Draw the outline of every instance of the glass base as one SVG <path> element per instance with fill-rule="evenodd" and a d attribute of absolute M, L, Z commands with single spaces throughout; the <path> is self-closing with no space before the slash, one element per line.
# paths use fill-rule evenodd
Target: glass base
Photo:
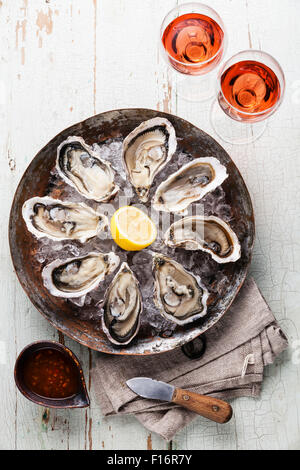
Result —
<path fill-rule="evenodd" d="M 212 71 L 207 74 L 203 75 L 196 75 L 194 76 L 181 74 L 175 71 L 176 92 L 178 97 L 190 102 L 203 102 L 212 99 L 215 94 L 215 85 L 217 77 L 217 71 Z"/>
<path fill-rule="evenodd" d="M 237 145 L 243 145 L 251 143 L 259 139 L 265 131 L 266 127 L 266 121 L 262 121 L 254 123 L 244 122 L 240 122 L 232 119 L 224 113 L 219 104 L 217 98 L 211 106 L 210 115 L 210 121 L 213 129 L 217 136 L 221 138 L 225 142 Z"/>

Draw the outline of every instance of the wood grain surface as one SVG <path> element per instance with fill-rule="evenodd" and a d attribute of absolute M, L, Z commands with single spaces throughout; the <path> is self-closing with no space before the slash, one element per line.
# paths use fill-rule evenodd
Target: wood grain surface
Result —
<path fill-rule="evenodd" d="M 234 449 L 300 449 L 300 339 L 300 282 L 299 217 L 300 73 L 299 0 L 210 0 L 209 4 L 220 13 L 228 29 L 229 37 L 228 57 L 240 50 L 251 48 L 264 50 L 277 57 L 287 75 L 287 92 L 283 105 L 270 121 L 263 137 L 253 144 L 241 147 L 223 144 L 244 176 L 253 200 L 256 217 L 256 242 L 251 272 L 290 341 L 290 348 L 271 366 L 266 368 L 261 399 L 246 398 L 233 400 L 234 418 L 225 426 L 199 418 L 175 436 L 170 444 L 141 427 L 134 417 L 119 417 L 103 418 L 93 398 L 94 390 L 90 375 L 94 353 L 59 334 L 33 307 L 19 285 L 11 264 L 7 234 L 9 211 L 15 189 L 24 171 L 35 154 L 55 135 L 63 129 L 94 114 L 115 108 L 146 107 L 174 113 L 213 135 L 209 120 L 210 103 L 190 103 L 177 98 L 173 78 L 158 52 L 158 31 L 164 15 L 179 2 L 172 0 L 0 0 L 0 149 L 1 233 L 0 388 L 0 448 L 5 449 Z M 92 406 L 84 410 L 50 410 L 33 405 L 18 393 L 13 380 L 13 367 L 17 354 L 26 344 L 41 339 L 54 339 L 66 343 L 82 361 Z"/>

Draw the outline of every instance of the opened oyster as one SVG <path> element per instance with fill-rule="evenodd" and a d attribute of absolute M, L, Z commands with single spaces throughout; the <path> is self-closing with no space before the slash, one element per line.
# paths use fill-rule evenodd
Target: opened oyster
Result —
<path fill-rule="evenodd" d="M 163 182 L 158 186 L 153 199 L 154 209 L 161 211 L 180 213 L 185 213 L 188 206 L 193 202 L 201 199 L 209 192 L 217 188 L 228 176 L 226 169 L 216 158 L 212 157 L 206 158 L 198 158 L 187 164 L 171 175 Z"/>
<path fill-rule="evenodd" d="M 45 266 L 42 272 L 42 276 L 44 285 L 52 295 L 57 297 L 72 298 L 80 297 L 85 295 L 96 287 L 106 276 L 114 271 L 119 264 L 119 257 L 112 252 L 108 253 L 92 252 L 84 256 L 64 260 L 58 259 Z"/>
<path fill-rule="evenodd" d="M 66 202 L 46 196 L 47 197 L 33 197 L 25 202 L 22 209 L 22 214 L 28 230 L 38 238 L 47 237 L 53 240 L 77 239 L 84 243 L 88 239 L 93 237 L 108 226 L 108 220 L 106 216 L 97 212 L 83 203 L 78 203 Z"/>
<path fill-rule="evenodd" d="M 134 187 L 139 198 L 143 202 L 147 202 L 149 191 L 155 176 L 169 161 L 172 157 L 176 149 L 177 144 L 175 131 L 171 123 L 166 119 L 157 117 L 149 120 L 142 123 L 125 138 L 123 144 L 123 161 L 129 178 L 131 183 Z"/>
<path fill-rule="evenodd" d="M 135 337 L 138 332 L 140 324 L 140 316 L 142 309 L 142 298 L 138 282 L 136 278 L 127 263 L 123 263 L 119 271 L 114 278 L 107 292 L 102 321 L 103 330 L 111 342 L 118 345 L 127 345 Z"/>
<path fill-rule="evenodd" d="M 174 322 L 180 325 L 186 324 L 206 315 L 207 311 L 207 304 L 208 292 L 203 286 L 199 284 L 194 276 L 186 271 L 181 264 L 161 254 L 155 254 L 153 260 L 153 269 L 155 281 L 155 294 L 154 299 L 157 306 L 165 318 Z"/>
<path fill-rule="evenodd" d="M 89 146 L 85 142 L 81 137 L 70 137 L 60 144 L 57 150 L 57 161 L 56 166 L 59 173 L 66 183 L 72 186 L 81 194 L 85 197 L 100 202 L 106 202 L 118 192 L 119 188 L 114 182 L 114 172 L 111 167 L 110 163 L 103 159 Z"/>
<path fill-rule="evenodd" d="M 212 216 L 207 217 L 203 216 L 186 217 L 172 224 L 165 234 L 164 239 L 165 244 L 171 247 L 182 247 L 188 250 L 201 250 L 210 254 L 216 262 L 221 263 L 235 262 L 241 257 L 241 249 L 239 241 L 236 235 L 227 223 L 218 217 Z"/>

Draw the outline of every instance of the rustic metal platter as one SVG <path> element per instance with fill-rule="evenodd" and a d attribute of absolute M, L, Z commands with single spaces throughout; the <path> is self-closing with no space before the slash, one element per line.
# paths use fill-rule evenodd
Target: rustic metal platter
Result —
<path fill-rule="evenodd" d="M 183 345 L 203 333 L 215 324 L 226 312 L 243 284 L 250 263 L 254 239 L 254 216 L 251 200 L 245 184 L 237 168 L 225 150 L 211 137 L 188 122 L 178 117 L 164 113 L 147 109 L 124 109 L 107 112 L 94 116 L 63 131 L 49 142 L 34 158 L 25 172 L 16 191 L 10 214 L 9 235 L 11 254 L 16 273 L 23 288 L 34 305 L 53 326 L 68 336 L 86 346 L 98 351 L 115 354 L 139 355 L 161 353 Z M 171 166 L 160 173 L 151 191 L 150 197 L 160 182 L 185 163 L 194 158 L 214 156 L 226 167 L 229 175 L 222 186 L 203 198 L 204 213 L 208 215 L 213 214 L 226 218 L 237 235 L 241 244 L 241 257 L 237 262 L 220 265 L 210 260 L 208 253 L 191 253 L 182 249 L 176 249 L 170 254 L 166 248 L 164 252 L 175 258 L 192 271 L 196 270 L 204 281 L 210 293 L 208 313 L 204 318 L 184 327 L 176 326 L 175 330 L 168 331 L 168 326 L 154 316 L 147 318 L 147 303 L 151 303 L 148 286 L 147 295 L 140 332 L 130 345 L 121 348 L 111 344 L 102 331 L 100 319 L 101 314 L 95 298 L 91 297 L 82 305 L 64 299 L 51 296 L 42 283 L 41 272 L 46 263 L 60 253 L 74 253 L 74 249 L 80 254 L 86 249 L 91 248 L 102 249 L 101 243 L 107 247 L 108 241 L 92 240 L 86 248 L 78 242 L 50 242 L 44 243 L 37 239 L 27 230 L 22 217 L 22 207 L 24 202 L 31 197 L 48 195 L 63 200 L 72 199 L 88 202 L 55 175 L 56 149 L 61 142 L 70 136 L 81 136 L 90 145 L 97 144 L 111 150 L 107 154 L 119 177 L 122 181 L 122 170 L 117 155 L 121 148 L 121 142 L 130 132 L 142 122 L 157 116 L 166 117 L 173 125 L 177 134 L 178 147 Z M 121 253 L 121 257 L 131 265 L 142 285 L 151 283 L 150 267 L 144 268 L 152 251 L 162 251 L 162 243 L 158 239 L 148 252 L 142 255 L 135 253 Z M 98 293 L 102 295 L 105 285 L 99 284 Z M 126 204 L 137 203 L 136 199 L 133 195 Z M 119 207 L 115 200 L 115 208 Z"/>

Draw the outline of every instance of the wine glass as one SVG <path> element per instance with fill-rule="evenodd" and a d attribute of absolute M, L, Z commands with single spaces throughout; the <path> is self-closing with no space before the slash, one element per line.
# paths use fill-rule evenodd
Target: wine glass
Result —
<path fill-rule="evenodd" d="M 282 102 L 285 90 L 285 79 L 283 71 L 278 62 L 270 54 L 257 50 L 247 50 L 238 53 L 225 62 L 218 74 L 217 87 L 217 97 L 212 105 L 210 116 L 212 126 L 216 134 L 224 141 L 234 144 L 247 144 L 256 140 L 265 132 L 267 118 L 274 114 Z"/>
<path fill-rule="evenodd" d="M 176 80 L 176 89 L 179 96 L 193 102 L 205 101 L 214 95 L 214 85 L 216 78 L 213 73 L 223 57 L 227 43 L 227 36 L 224 24 L 217 12 L 208 6 L 201 3 L 187 3 L 176 7 L 169 12 L 165 17 L 162 23 L 160 31 L 160 48 L 163 56 L 172 69 Z"/>

